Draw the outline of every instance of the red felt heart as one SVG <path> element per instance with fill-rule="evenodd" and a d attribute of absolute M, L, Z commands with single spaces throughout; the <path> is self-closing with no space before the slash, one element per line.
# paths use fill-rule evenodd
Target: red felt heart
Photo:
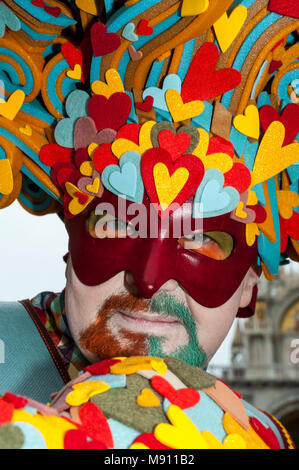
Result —
<path fill-rule="evenodd" d="M 79 204 L 83 206 L 84 205 L 87 203 L 88 199 L 88 195 L 85 194 L 79 191 L 76 191 L 74 194 L 75 196 L 78 200 Z"/>
<path fill-rule="evenodd" d="M 90 161 L 90 159 L 87 148 L 80 148 L 75 152 L 74 157 L 74 162 L 79 171 L 83 162 L 88 161 Z"/>
<path fill-rule="evenodd" d="M 224 187 L 227 186 L 233 187 L 241 194 L 245 192 L 249 188 L 251 181 L 251 174 L 248 168 L 244 165 L 240 163 L 234 163 L 234 164 L 231 170 L 224 174 Z"/>
<path fill-rule="evenodd" d="M 255 220 L 254 222 L 258 224 L 264 223 L 267 217 L 267 214 L 265 210 L 262 206 L 258 205 L 252 206 L 248 205 L 250 206 L 245 206 L 249 209 L 254 211 L 256 215 Z"/>
<path fill-rule="evenodd" d="M 108 33 L 105 25 L 100 22 L 96 22 L 91 28 L 91 32 L 90 34 L 93 51 L 96 57 L 103 56 L 110 53 L 114 51 L 119 47 L 121 42 L 120 38 L 117 34 L 113 33 Z"/>
<path fill-rule="evenodd" d="M 122 361 L 114 359 L 107 359 L 98 363 L 92 364 L 83 369 L 84 372 L 89 372 L 93 375 L 104 375 L 110 373 L 110 366 L 111 366 Z"/>
<path fill-rule="evenodd" d="M 158 138 L 159 143 L 160 147 L 168 151 L 174 161 L 185 153 L 189 147 L 191 142 L 191 138 L 189 134 L 183 132 L 176 135 L 169 129 L 164 129 L 159 133 Z"/>
<path fill-rule="evenodd" d="M 140 102 L 135 104 L 136 108 L 140 110 L 145 112 L 149 112 L 151 111 L 153 107 L 154 99 L 152 96 L 147 96 L 143 102 Z"/>
<path fill-rule="evenodd" d="M 55 164 L 59 162 L 66 162 L 71 163 L 72 159 L 73 149 L 62 147 L 57 144 L 47 144 L 41 148 L 39 155 L 41 162 L 51 167 Z"/>
<path fill-rule="evenodd" d="M 54 17 L 57 18 L 59 17 L 61 13 L 61 9 L 58 7 L 53 7 L 46 5 L 45 7 L 44 5 L 44 10 L 49 14 Z"/>
<path fill-rule="evenodd" d="M 93 155 L 93 162 L 95 167 L 97 171 L 101 174 L 106 166 L 111 165 L 119 165 L 119 161 L 116 156 L 112 153 L 111 148 L 111 144 L 106 144 L 102 145 L 96 149 Z"/>
<path fill-rule="evenodd" d="M 44 1 L 42 0 L 33 0 L 31 1 L 32 5 L 33 5 L 37 7 L 44 8 L 46 5 Z"/>
<path fill-rule="evenodd" d="M 283 147 L 292 143 L 296 137 L 299 131 L 299 109 L 298 105 L 294 103 L 290 103 L 285 107 L 280 115 L 273 106 L 269 105 L 265 105 L 259 110 L 261 126 L 265 133 L 267 129 L 273 121 L 279 121 L 284 124 L 286 132 Z"/>
<path fill-rule="evenodd" d="M 141 162 L 141 169 L 143 181 L 148 195 L 152 203 L 156 205 L 159 216 L 163 218 L 167 216 L 173 212 L 170 206 L 165 212 L 161 208 L 156 189 L 155 184 L 153 171 L 154 167 L 157 163 L 163 163 L 167 167 L 170 177 L 178 168 L 186 168 L 189 172 L 189 178 L 182 189 L 171 203 L 181 205 L 188 200 L 190 196 L 194 194 L 203 179 L 204 173 L 204 167 L 200 159 L 192 155 L 184 155 L 180 157 L 174 162 L 173 161 L 170 154 L 164 149 L 158 148 L 154 148 L 147 151 L 143 156 Z"/>
<path fill-rule="evenodd" d="M 80 410 L 80 417 L 83 427 L 86 432 L 91 438 L 104 443 L 108 448 L 113 448 L 113 439 L 109 424 L 106 418 L 100 409 L 92 402 L 87 402 Z"/>
<path fill-rule="evenodd" d="M 79 64 L 82 68 L 82 60 L 83 62 L 82 52 L 75 47 L 72 43 L 68 42 L 67 43 L 63 43 L 61 46 L 61 52 L 71 68 L 74 69 L 75 65 Z"/>
<path fill-rule="evenodd" d="M 133 142 L 137 145 L 139 145 L 139 136 L 141 127 L 139 124 L 135 123 L 130 123 L 125 125 L 118 131 L 117 135 L 117 139 L 125 139 Z"/>
<path fill-rule="evenodd" d="M 151 381 L 153 388 L 160 394 L 169 400 L 173 404 L 178 406 L 183 409 L 189 408 L 197 404 L 200 399 L 200 395 L 198 391 L 192 388 L 186 388 L 178 390 L 174 389 L 168 381 L 162 377 L 158 376 L 154 376 Z"/>
<path fill-rule="evenodd" d="M 3 400 L 5 399 L 0 398 L 0 425 L 6 423 L 11 422 L 11 420 L 13 416 L 14 409 L 14 405 L 5 401 Z"/>
<path fill-rule="evenodd" d="M 278 61 L 272 60 L 270 65 L 269 68 L 269 74 L 271 74 L 278 70 L 283 64 L 281 61 Z"/>
<path fill-rule="evenodd" d="M 217 64 L 219 55 L 219 51 L 215 43 L 207 42 L 199 49 L 190 66 L 186 77 L 183 84 L 181 94 L 182 98 L 185 103 L 195 100 L 208 100 L 221 95 L 234 88 L 240 84 L 242 77 L 239 71 L 231 68 L 228 68 L 215 71 Z"/>
<path fill-rule="evenodd" d="M 281 253 L 282 253 L 286 250 L 288 241 L 288 236 L 295 240 L 299 240 L 299 213 L 293 211 L 293 216 L 289 219 L 283 219 L 280 215 L 279 218 L 280 222 L 281 244 Z"/>
<path fill-rule="evenodd" d="M 5 402 L 13 404 L 14 408 L 17 409 L 21 409 L 25 407 L 28 403 L 28 401 L 25 397 L 19 396 L 9 392 L 6 392 L 3 397 L 3 398 Z"/>
<path fill-rule="evenodd" d="M 224 153 L 229 155 L 234 158 L 234 148 L 232 143 L 221 137 L 215 136 L 210 139 L 208 148 L 207 155 L 218 153 Z"/>
<path fill-rule="evenodd" d="M 71 174 L 72 174 L 74 170 L 74 166 L 70 163 L 59 162 L 52 167 L 51 174 L 54 184 L 55 184 L 63 190 L 65 190 L 65 183 L 70 180 Z"/>
<path fill-rule="evenodd" d="M 281 15 L 288 16 L 295 18 L 299 18 L 299 5 L 298 0 L 270 0 L 268 7 L 269 11 L 277 13 Z"/>
<path fill-rule="evenodd" d="M 145 445 L 150 449 L 171 449 L 171 448 L 166 446 L 156 439 L 155 436 L 151 433 L 144 433 L 140 435 L 133 441 L 133 445 L 135 443 L 141 443 Z"/>
<path fill-rule="evenodd" d="M 250 418 L 250 423 L 252 427 L 255 431 L 262 439 L 271 449 L 280 449 L 280 445 L 278 440 L 271 428 L 266 428 L 257 418 L 253 417 Z"/>
<path fill-rule="evenodd" d="M 125 93 L 114 93 L 108 100 L 105 96 L 99 95 L 95 95 L 91 97 L 88 103 L 88 111 L 90 116 L 94 121 L 98 131 L 109 128 L 110 129 L 118 130 L 123 125 L 127 122 L 132 106 L 130 97 Z"/>
<path fill-rule="evenodd" d="M 72 429 L 66 432 L 64 439 L 64 448 L 67 449 L 107 449 L 107 446 L 102 442 L 94 440 L 87 440 L 87 436 L 85 432 L 81 430 Z"/>
<path fill-rule="evenodd" d="M 137 34 L 140 35 L 144 35 L 148 36 L 152 35 L 154 31 L 152 27 L 150 26 L 149 25 L 149 21 L 146 19 L 142 19 L 138 25 L 137 30 Z"/>

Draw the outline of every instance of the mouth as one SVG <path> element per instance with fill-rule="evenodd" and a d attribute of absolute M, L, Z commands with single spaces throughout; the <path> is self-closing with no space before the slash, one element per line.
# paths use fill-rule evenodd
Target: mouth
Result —
<path fill-rule="evenodd" d="M 175 327 L 182 326 L 181 322 L 176 319 L 169 316 L 164 316 L 160 314 L 151 313 L 143 312 L 131 312 L 117 310 L 111 318 L 118 323 L 117 324 L 125 329 L 128 329 L 132 331 L 143 333 L 155 333 L 161 335 L 166 332 Z"/>

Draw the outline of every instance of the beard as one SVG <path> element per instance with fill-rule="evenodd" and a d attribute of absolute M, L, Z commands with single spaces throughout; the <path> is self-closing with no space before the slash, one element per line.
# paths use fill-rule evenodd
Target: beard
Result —
<path fill-rule="evenodd" d="M 110 325 L 109 321 L 116 311 L 127 311 L 134 312 L 147 311 L 148 308 L 146 300 L 134 296 L 128 293 L 111 295 L 104 303 L 98 312 L 96 321 L 80 333 L 80 345 L 86 350 L 94 354 L 97 358 L 101 360 L 119 356 L 146 355 L 148 346 L 147 336 L 139 333 L 135 333 Z"/>

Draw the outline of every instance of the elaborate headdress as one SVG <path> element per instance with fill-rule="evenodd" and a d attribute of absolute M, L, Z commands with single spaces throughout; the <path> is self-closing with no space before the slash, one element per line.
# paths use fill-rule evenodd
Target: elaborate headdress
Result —
<path fill-rule="evenodd" d="M 173 202 L 181 205 L 192 196 L 194 201 L 193 218 L 199 217 L 195 202 L 203 203 L 203 219 L 228 214 L 246 226 L 246 242 L 248 246 L 258 245 L 258 261 L 268 279 L 277 274 L 279 264 L 289 258 L 299 261 L 299 164 L 299 145 L 296 140 L 299 129 L 299 72 L 297 32 L 299 25 L 298 1 L 262 0 L 190 0 L 128 0 L 115 12 L 113 1 L 78 0 L 65 2 L 37 0 L 5 0 L 0 3 L 0 84 L 3 89 L 0 107 L 0 207 L 6 207 L 17 198 L 24 208 L 37 215 L 63 211 L 67 219 L 77 218 L 89 205 L 101 200 L 104 189 L 139 204 L 146 198 L 155 203 L 161 219 Z"/>

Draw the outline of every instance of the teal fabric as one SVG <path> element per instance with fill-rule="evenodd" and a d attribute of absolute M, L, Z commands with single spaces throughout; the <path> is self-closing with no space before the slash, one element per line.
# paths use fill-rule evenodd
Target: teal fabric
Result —
<path fill-rule="evenodd" d="M 0 395 L 2 395 L 7 391 L 17 394 L 20 394 L 43 403 L 47 403 L 50 399 L 51 393 L 58 391 L 65 385 L 52 359 L 50 354 L 30 316 L 27 312 L 23 305 L 17 302 L 0 302 Z"/>

